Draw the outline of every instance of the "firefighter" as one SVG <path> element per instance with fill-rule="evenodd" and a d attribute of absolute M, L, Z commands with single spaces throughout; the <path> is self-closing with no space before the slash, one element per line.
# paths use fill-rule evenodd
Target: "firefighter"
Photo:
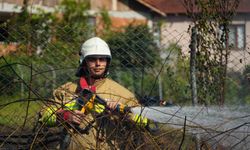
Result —
<path fill-rule="evenodd" d="M 71 125 L 75 125 L 84 128 L 88 127 L 88 131 L 84 133 L 74 132 L 71 133 L 71 140 L 68 149 L 120 149 L 118 139 L 122 137 L 117 134 L 117 124 L 113 118 L 98 120 L 95 115 L 101 114 L 104 110 L 103 106 L 95 104 L 91 111 L 86 112 L 82 112 L 80 107 L 82 107 L 76 99 L 83 90 L 86 89 L 96 94 L 106 101 L 109 110 L 115 110 L 118 105 L 135 106 L 139 105 L 135 95 L 124 87 L 107 77 L 109 73 L 109 69 L 112 58 L 109 46 L 105 41 L 98 37 L 93 37 L 83 43 L 80 50 L 80 64 L 76 74 L 79 79 L 75 82 L 69 82 L 56 89 L 53 93 L 56 104 L 45 107 L 42 111 L 42 122 L 50 126 L 55 126 L 64 122 L 66 122 Z M 129 119 L 137 123 L 139 120 L 140 125 L 146 126 L 148 123 L 147 119 L 137 115 L 129 115 Z M 124 141 L 126 139 L 120 139 Z"/>

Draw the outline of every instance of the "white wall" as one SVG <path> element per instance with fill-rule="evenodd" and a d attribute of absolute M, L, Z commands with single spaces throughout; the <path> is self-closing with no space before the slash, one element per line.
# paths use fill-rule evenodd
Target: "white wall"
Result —
<path fill-rule="evenodd" d="M 167 16 L 165 20 L 161 30 L 162 30 L 161 35 L 162 40 L 161 42 L 162 48 L 166 48 L 171 43 L 176 42 L 182 47 L 182 51 L 185 55 L 189 56 L 189 54 L 190 48 L 189 50 L 190 38 L 191 34 L 189 33 L 188 32 L 189 27 L 192 22 L 187 18 L 184 16 L 174 15 L 176 16 Z M 228 59 L 228 66 L 230 70 L 239 71 L 243 71 L 246 66 L 246 65 L 250 65 L 250 16 L 246 15 L 238 15 L 232 22 L 232 24 L 245 24 L 246 40 L 246 49 L 244 50 L 232 50 Z"/>

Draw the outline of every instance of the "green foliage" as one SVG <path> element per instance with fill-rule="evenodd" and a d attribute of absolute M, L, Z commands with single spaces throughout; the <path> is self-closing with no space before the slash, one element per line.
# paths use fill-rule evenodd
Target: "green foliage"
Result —
<path fill-rule="evenodd" d="M 116 76 L 121 83 L 126 86 L 133 90 L 136 93 L 141 94 L 143 90 L 148 90 L 153 88 L 152 82 L 154 79 L 155 73 L 146 71 L 149 69 L 153 69 L 157 66 L 160 59 L 159 52 L 158 48 L 154 42 L 153 35 L 149 30 L 149 29 L 146 25 L 142 25 L 134 26 L 131 25 L 127 27 L 126 26 L 123 32 L 112 32 L 106 35 L 106 40 L 110 47 L 112 51 L 112 64 L 113 70 L 125 70 L 124 74 L 131 74 L 130 76 L 126 76 L 120 75 Z M 117 71 L 113 71 L 112 75 L 114 73 Z M 133 87 L 131 88 L 131 84 Z"/>
<path fill-rule="evenodd" d="M 198 99 L 200 104 L 218 104 L 223 105 L 225 100 L 225 92 L 227 69 L 227 62 L 230 52 L 228 48 L 225 48 L 224 43 L 226 43 L 228 31 L 228 26 L 239 4 L 239 0 L 228 1 L 220 0 L 209 0 L 211 1 L 203 0 L 191 1 L 185 0 L 185 3 L 188 9 L 187 10 L 188 14 L 194 21 L 194 28 L 196 28 L 198 33 L 197 40 L 197 45 L 193 46 L 196 48 L 196 68 Z M 218 36 L 218 29 L 223 26 L 222 34 Z M 194 13 L 194 10 L 198 10 L 200 13 Z"/>
<path fill-rule="evenodd" d="M 62 43 L 66 45 L 75 48 L 77 44 L 79 49 L 79 43 L 82 43 L 91 33 L 93 31 L 87 23 L 88 15 L 86 10 L 89 8 L 89 2 L 84 0 L 85 1 L 79 1 L 77 2 L 73 0 L 63 0 L 58 10 L 54 13 L 47 13 L 42 10 L 38 9 L 36 14 L 29 14 L 25 9 L 19 14 L 12 18 L 7 22 L 1 25 L 8 28 L 8 32 L 9 36 L 6 42 L 18 42 L 18 53 L 22 52 L 26 54 L 31 55 L 35 54 L 40 55 L 44 54 L 44 50 L 50 48 L 49 45 L 53 41 L 56 46 L 56 42 Z M 63 13 L 62 18 L 58 18 L 58 14 Z"/>
<path fill-rule="evenodd" d="M 114 62 L 122 67 L 128 67 L 133 68 L 131 67 L 138 68 L 136 67 L 143 68 L 141 67 L 148 68 L 153 68 L 155 63 L 160 60 L 159 59 L 159 50 L 154 42 L 152 33 L 150 33 L 149 28 L 145 25 L 140 25 L 138 26 L 129 26 L 125 28 L 124 32 L 115 32 L 111 34 L 112 35 L 107 38 L 107 41 L 110 46 L 112 50 Z"/>
<path fill-rule="evenodd" d="M 111 71 L 110 76 L 111 78 L 117 81 L 123 85 L 127 88 L 132 91 L 136 91 L 135 90 L 133 86 L 133 84 L 134 86 L 133 81 L 134 83 L 132 73 L 130 70 L 121 69 L 116 67 L 114 68 L 110 68 L 110 73 Z"/>
<path fill-rule="evenodd" d="M 4 64 L 0 63 L 1 68 L 0 69 L 0 85 L 1 89 L 0 91 L 0 95 L 11 95 L 15 94 L 18 88 L 20 88 L 20 84 L 17 83 L 18 79 L 14 74 L 12 70 L 6 65 L 2 65 Z M 14 68 L 15 70 L 15 67 Z"/>
<path fill-rule="evenodd" d="M 249 95 L 244 98 L 245 104 L 250 105 L 250 95 Z"/>
<path fill-rule="evenodd" d="M 29 67 L 25 66 L 30 63 L 28 62 L 31 62 L 28 57 L 28 56 L 25 57 L 21 55 L 19 57 L 20 60 L 26 60 L 26 64 L 20 64 L 20 62 L 12 56 L 9 56 L 5 57 L 5 61 L 4 59 L 0 59 L 0 85 L 1 89 L 0 91 L 0 95 L 5 96 L 11 96 L 16 97 L 17 95 L 20 97 L 22 85 L 23 82 L 20 78 L 27 81 L 27 83 L 30 76 L 30 69 L 26 69 Z"/>
<path fill-rule="evenodd" d="M 62 14 L 62 18 L 59 20 L 57 24 L 60 27 L 56 27 L 59 29 L 56 33 L 56 38 L 61 41 L 63 41 L 68 43 L 72 43 L 81 42 L 85 40 L 85 38 L 89 37 L 89 34 L 93 31 L 93 27 L 89 26 L 87 20 L 88 22 L 88 16 L 87 11 L 90 6 L 88 1 L 84 0 L 77 1 L 73 0 L 63 0 L 59 8 L 59 10 Z"/>
<path fill-rule="evenodd" d="M 250 101 L 250 98 L 249 100 L 250 94 L 250 83 L 248 77 L 249 79 L 250 69 L 250 65 L 247 65 L 244 71 L 243 70 L 241 81 L 240 80 L 241 87 L 239 95 L 240 99 L 244 99 L 243 100 L 244 103 L 248 103 L 249 105 Z"/>
<path fill-rule="evenodd" d="M 111 18 L 110 18 L 107 10 L 106 9 L 102 9 L 100 15 L 101 13 L 102 20 L 104 23 L 104 32 L 103 30 L 104 34 L 110 32 L 110 28 L 112 24 Z"/>
<path fill-rule="evenodd" d="M 240 89 L 239 78 L 229 77 L 228 77 L 226 81 L 226 86 L 225 103 L 228 104 L 240 104 L 241 102 L 240 97 L 239 99 L 238 93 Z"/>
<path fill-rule="evenodd" d="M 228 77 L 226 83 L 226 104 L 239 104 L 241 105 L 248 104 L 250 103 L 249 99 L 250 95 L 249 93 L 250 89 L 250 85 L 249 81 L 248 76 L 250 72 L 250 67 L 248 64 L 243 71 L 244 72 L 230 72 L 228 73 Z"/>
<path fill-rule="evenodd" d="M 169 63 L 165 65 L 165 69 L 163 73 L 161 74 L 163 83 L 163 95 L 165 100 L 170 100 L 174 101 L 174 103 L 182 104 L 187 103 L 191 103 L 190 99 L 191 99 L 190 93 L 189 78 L 189 59 L 188 59 L 183 56 L 182 55 L 181 50 L 182 50 L 180 46 L 175 43 L 171 43 L 167 49 L 165 50 L 169 53 L 171 50 L 171 55 L 169 58 Z"/>
<path fill-rule="evenodd" d="M 13 98 L 18 96 L 20 99 L 23 98 L 27 97 L 28 95 L 38 97 L 37 93 L 40 96 L 47 96 L 52 93 L 53 83 L 52 85 L 50 79 L 52 76 L 52 72 L 47 70 L 50 69 L 49 65 L 41 65 L 40 62 L 42 61 L 34 61 L 34 58 L 32 62 L 28 56 L 24 56 L 20 55 L 18 59 L 13 59 L 14 57 L 9 56 L 5 58 L 7 62 L 7 63 L 1 59 L 0 66 L 0 84 L 1 90 L 0 92 L 2 96 L 9 96 L 9 97 L 13 96 Z M 24 62 L 17 62 L 21 60 Z"/>
<path fill-rule="evenodd" d="M 45 47 L 49 41 L 48 40 L 51 35 L 51 29 L 50 27 L 55 19 L 55 17 L 50 13 L 45 13 L 45 12 L 41 10 L 36 10 L 38 11 L 36 14 L 28 15 L 26 11 L 22 12 L 21 14 L 17 15 L 6 22 L 5 25 L 8 26 L 8 32 L 9 36 L 8 37 L 7 42 L 17 42 L 21 44 L 27 45 L 31 45 L 33 47 L 40 46 Z"/>
<path fill-rule="evenodd" d="M 35 116 L 41 108 L 42 104 L 43 103 L 34 102 L 30 102 L 29 105 L 28 113 L 26 115 L 26 111 L 28 102 L 26 101 L 22 102 L 21 102 L 10 104 L 3 108 L 2 106 L 0 109 L 1 109 L 0 122 L 1 125 L 6 125 L 14 127 L 19 127 L 23 125 L 25 121 L 26 118 L 29 121 L 26 121 L 25 127 L 31 128 L 34 127 L 34 123 L 37 121 Z M 8 99 L 16 99 L 12 97 L 0 97 L 0 102 L 5 102 L 0 105 L 6 104 L 9 102 Z M 6 101 L 2 100 L 5 99 Z"/>
<path fill-rule="evenodd" d="M 57 74 L 66 74 L 73 77 L 74 76 L 72 68 L 76 68 L 79 59 L 78 52 L 80 45 L 89 35 L 91 31 L 87 23 L 87 15 L 86 11 L 89 6 L 89 3 L 85 1 L 63 0 L 57 13 L 47 13 L 42 10 L 37 10 L 37 13 L 29 14 L 25 8 L 22 12 L 1 25 L 1 26 L 6 28 L 8 32 L 8 39 L 6 39 L 6 43 L 12 42 L 16 42 L 17 51 L 5 57 L 9 63 L 18 63 L 21 65 L 16 64 L 12 67 L 23 80 L 24 81 L 19 81 L 17 75 L 7 69 L 8 67 L 1 70 L 1 87 L 9 91 L 5 93 L 6 95 L 22 93 L 23 97 L 30 89 L 24 86 L 24 82 L 28 83 L 32 81 L 32 89 L 44 96 L 47 96 L 56 85 L 52 82 L 56 70 Z M 68 78 L 64 77 L 62 78 L 55 81 L 60 83 L 68 81 Z M 63 13 L 62 18 L 58 18 L 58 12 Z M 4 86 L 7 82 L 9 82 L 8 87 Z M 25 87 L 21 90 L 20 90 L 21 85 Z M 67 61 L 61 60 L 66 57 Z M 6 64 L 1 63 L 1 66 Z M 57 68 L 64 68 L 63 70 Z M 16 83 L 18 79 L 18 83 Z"/>
<path fill-rule="evenodd" d="M 89 2 L 90 1 L 82 0 L 77 0 L 79 1 L 71 0 L 64 0 L 61 2 L 60 9 L 60 10 L 63 14 L 63 21 L 68 22 L 70 24 L 74 24 L 74 22 L 80 23 L 82 21 L 78 21 L 86 18 L 86 10 L 90 7 Z"/>

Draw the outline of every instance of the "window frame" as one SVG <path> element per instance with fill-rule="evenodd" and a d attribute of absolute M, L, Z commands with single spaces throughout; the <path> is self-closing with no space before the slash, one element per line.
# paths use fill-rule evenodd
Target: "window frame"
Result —
<path fill-rule="evenodd" d="M 233 46 L 229 45 L 230 41 L 229 42 L 230 38 L 230 33 L 228 33 L 228 40 L 226 42 L 226 47 L 230 49 L 231 50 L 244 50 L 246 47 L 246 29 L 245 24 L 231 24 L 228 26 L 229 32 L 233 30 L 229 30 L 232 29 L 234 29 L 235 33 L 234 34 L 235 38 L 233 42 L 234 44 Z M 239 28 L 243 28 L 243 47 L 241 48 L 239 48 L 239 44 L 238 43 L 239 39 L 239 35 L 238 30 Z"/>

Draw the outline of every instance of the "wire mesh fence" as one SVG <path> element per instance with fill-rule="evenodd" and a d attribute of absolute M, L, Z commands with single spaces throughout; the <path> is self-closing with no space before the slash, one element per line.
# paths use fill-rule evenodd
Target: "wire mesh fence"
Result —
<path fill-rule="evenodd" d="M 75 82 L 77 78 L 75 74 L 79 65 L 79 51 L 82 43 L 95 34 L 95 29 L 87 27 L 83 28 L 81 33 L 69 28 L 71 26 L 60 26 L 54 25 L 48 28 L 45 24 L 33 24 L 29 26 L 26 24 L 22 24 L 7 26 L 3 23 L 2 27 L 7 35 L 0 35 L 4 41 L 1 45 L 1 51 L 6 53 L 0 60 L 0 134 L 0 147 L 8 149 L 23 149 L 32 148 L 51 149 L 58 148 L 67 142 L 65 140 L 65 128 L 70 133 L 72 139 L 77 139 L 75 132 L 62 125 L 57 128 L 49 128 L 43 124 L 39 124 L 39 113 L 43 105 L 47 105 L 53 97 L 53 91 L 64 83 L 71 81 Z M 189 47 L 191 34 L 186 31 L 182 31 L 163 29 L 161 39 L 156 40 L 148 27 L 144 26 L 128 26 L 120 31 L 102 35 L 109 45 L 112 53 L 112 61 L 110 69 L 109 77 L 120 83 L 130 90 L 134 92 L 142 104 L 146 106 L 159 106 L 166 102 L 173 103 L 177 105 L 191 104 L 191 90 L 189 82 L 189 60 Z M 134 126 L 118 133 L 125 137 L 122 139 L 124 143 L 120 143 L 124 149 L 141 149 L 146 147 L 149 149 L 177 149 L 182 146 L 186 148 L 194 148 L 196 140 L 192 134 L 186 134 L 187 130 L 197 128 L 202 129 L 205 135 L 211 135 L 206 138 L 200 138 L 200 143 L 203 148 L 223 147 L 223 141 L 235 141 L 229 144 L 230 148 L 247 149 L 249 146 L 249 127 L 249 115 L 245 114 L 244 115 L 229 119 L 228 121 L 236 120 L 242 117 L 246 119 L 234 126 L 223 131 L 218 131 L 209 127 L 201 126 L 197 125 L 193 126 L 187 126 L 184 124 L 177 124 L 182 128 L 174 128 L 165 126 L 171 123 L 160 124 L 160 128 L 161 132 L 155 135 Z M 229 57 L 226 91 L 226 104 L 242 104 L 246 105 L 250 103 L 249 96 L 249 59 L 249 43 L 247 41 L 245 45 L 245 50 L 232 50 Z M 235 135 L 230 135 L 231 131 L 237 132 L 239 128 L 246 133 L 239 137 L 231 138 Z M 121 129 L 124 125 L 118 124 L 115 129 Z M 174 117 L 176 112 L 170 115 Z M 246 42 L 249 36 L 246 36 Z M 226 124 L 226 121 L 220 124 Z M 182 122 L 186 122 L 185 118 Z M 89 138 L 84 136 L 86 140 Z M 5 52 L 13 51 L 9 53 Z"/>

